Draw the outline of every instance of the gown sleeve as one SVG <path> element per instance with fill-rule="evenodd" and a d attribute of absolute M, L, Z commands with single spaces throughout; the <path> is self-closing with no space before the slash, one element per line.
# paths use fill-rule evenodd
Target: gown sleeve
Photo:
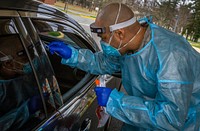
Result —
<path fill-rule="evenodd" d="M 92 74 L 111 74 L 115 72 L 119 72 L 120 70 L 120 68 L 119 57 L 110 56 L 106 55 L 102 52 L 93 53 L 91 50 L 85 49 L 76 49 L 72 48 L 72 54 L 71 58 L 66 60 L 67 59 L 62 59 L 61 63 L 64 64 L 68 65 L 72 67 L 76 67 L 84 71 L 88 72 Z"/>

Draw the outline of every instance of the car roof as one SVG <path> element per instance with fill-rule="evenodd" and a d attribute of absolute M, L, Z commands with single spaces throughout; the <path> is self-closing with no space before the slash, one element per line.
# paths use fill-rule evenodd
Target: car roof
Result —
<path fill-rule="evenodd" d="M 65 18 L 70 19 L 67 14 L 61 11 L 50 5 L 45 4 L 39 1 L 33 0 L 0 0 L 0 9 L 19 10 L 17 11 L 27 11 L 40 12 L 55 15 L 53 16 L 57 16 Z"/>
<path fill-rule="evenodd" d="M 76 22 L 78 21 L 76 21 L 67 15 L 67 13 L 61 11 L 54 7 L 55 6 L 48 5 L 36 0 L 0 0 L 0 11 L 1 9 L 6 10 L 11 10 L 22 11 L 26 11 L 42 13 L 48 14 L 59 17 L 68 21 L 71 23 L 73 23 L 76 27 L 77 28 L 81 31 L 85 32 L 85 30 L 80 26 L 81 25 Z"/>
<path fill-rule="evenodd" d="M 79 29 L 83 30 L 81 26 L 73 19 L 68 16 L 67 13 L 63 12 L 59 10 L 53 6 L 46 4 L 36 0 L 0 0 L 0 9 L 12 10 L 23 11 L 28 11 L 42 13 L 48 14 L 59 17 L 68 21 L 69 21 L 79 27 Z"/>

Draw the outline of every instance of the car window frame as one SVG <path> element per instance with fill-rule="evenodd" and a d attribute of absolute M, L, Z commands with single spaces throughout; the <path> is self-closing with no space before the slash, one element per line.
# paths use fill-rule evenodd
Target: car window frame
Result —
<path fill-rule="evenodd" d="M 22 18 L 29 18 L 31 21 L 31 19 L 35 20 L 39 20 L 46 21 L 54 22 L 65 25 L 65 26 L 69 26 L 70 27 L 76 31 L 80 33 L 82 38 L 84 38 L 83 36 L 82 35 L 85 35 L 80 31 L 82 30 L 77 30 L 80 28 L 75 28 L 73 24 L 72 23 L 68 24 L 70 23 L 66 22 L 65 18 L 62 22 L 61 20 L 63 19 L 59 18 L 55 17 L 57 16 L 52 16 L 56 19 L 47 19 L 46 17 L 41 17 L 41 14 L 39 18 L 38 18 L 35 16 L 39 13 L 35 12 L 21 11 L 19 11 L 20 14 Z M 78 90 L 83 90 L 78 87 L 84 82 L 79 82 L 79 83 L 75 85 L 76 86 L 72 88 L 74 89 L 71 89 L 66 93 L 61 97 L 63 97 L 63 101 L 65 101 L 65 102 L 69 101 L 70 97 L 73 96 L 74 93 L 80 91 Z M 86 78 L 80 81 L 84 81 L 85 79 L 89 79 L 88 80 L 93 78 L 95 76 L 93 75 L 92 75 L 88 73 L 87 73 L 85 77 L 83 78 Z M 86 39 L 85 40 L 91 47 L 88 47 L 88 45 L 86 45 L 87 47 L 88 48 L 93 50 L 93 52 L 96 51 L 95 48 L 93 48 L 90 43 L 91 42 Z M 47 15 L 45 14 L 43 14 L 43 16 Z M 89 38 L 86 36 L 85 38 Z M 83 87 L 84 87 L 83 83 L 82 86 Z M 49 13 L 48 16 L 50 16 Z M 29 16 L 30 15 L 32 16 Z"/>
<path fill-rule="evenodd" d="M 63 97 L 62 95 L 63 99 L 65 102 L 70 101 L 71 98 L 70 97 L 74 95 L 72 94 L 74 94 L 80 90 L 83 90 L 79 88 L 82 87 L 84 87 L 84 84 L 83 84 L 85 80 L 89 80 L 88 81 L 93 77 L 95 76 L 89 73 L 86 73 L 86 76 L 82 77 L 84 78 L 78 82 L 74 87 L 64 94 L 63 93 Z M 65 25 L 63 22 L 59 22 L 52 20 L 51 19 L 50 22 L 54 22 L 63 24 L 63 25 L 67 26 L 69 25 Z M 51 38 L 51 40 L 59 41 L 63 41 L 61 39 L 55 38 Z M 43 19 L 38 19 L 34 18 L 34 20 L 44 20 L 48 21 L 50 20 Z M 86 46 L 84 42 L 83 44 Z"/>
<path fill-rule="evenodd" d="M 36 72 L 36 70 L 31 60 L 30 54 L 29 53 L 27 45 L 26 47 L 27 40 L 24 40 L 28 38 L 30 39 L 30 37 L 26 30 L 25 26 L 24 26 L 20 16 L 17 11 L 12 10 L 0 9 L 1 12 L 4 12 L 0 14 L 0 18 L 5 19 L 11 19 L 13 20 L 13 24 L 14 24 L 17 30 L 17 32 L 16 32 L 19 36 L 19 38 L 24 49 L 28 58 L 30 64 L 33 71 L 33 74 L 37 85 L 38 91 L 39 89 L 39 94 L 42 99 L 43 109 L 44 109 L 45 117 L 40 123 L 41 124 L 45 122 L 48 118 L 47 107 L 45 102 L 44 97 L 42 94 L 42 92 L 39 80 L 38 81 L 38 76 Z M 28 41 L 32 44 L 30 45 L 33 45 L 32 41 Z M 40 125 L 36 125 L 37 127 Z M 21 27 L 19 26 L 20 24 L 21 26 Z"/>
<path fill-rule="evenodd" d="M 44 117 L 48 118 L 47 107 L 47 106 L 44 99 L 45 99 L 43 95 L 42 94 L 43 90 L 42 92 L 42 87 L 40 85 L 39 78 L 38 80 L 38 75 L 35 68 L 34 67 L 33 63 L 32 63 L 30 55 L 25 43 L 25 42 L 29 40 L 24 40 L 28 38 L 29 38 L 30 41 L 32 45 L 33 45 L 33 44 L 27 31 L 20 17 L 15 17 L 14 20 L 15 18 L 16 27 L 18 30 L 20 35 L 19 35 L 23 45 L 28 57 L 30 63 L 33 70 L 34 75 L 39 89 L 41 98 L 42 98 L 42 102 L 44 106 L 45 115 L 47 115 Z M 22 26 L 19 26 L 20 23 Z"/>
<path fill-rule="evenodd" d="M 54 16 L 51 14 L 44 13 L 40 12 L 28 11 L 18 11 L 21 17 L 26 18 L 24 17 L 28 17 L 32 19 L 37 19 L 50 21 L 55 22 L 66 25 L 72 28 L 78 32 L 79 32 L 82 37 L 83 38 L 88 42 L 89 46 L 92 46 L 87 48 L 89 48 L 90 49 L 94 51 L 92 52 L 99 51 L 100 51 L 100 49 L 97 45 L 96 43 L 88 33 L 75 21 L 72 21 L 72 19 L 69 19 L 65 17 L 60 17 L 56 15 Z M 88 46 L 87 44 L 86 46 Z M 85 36 L 87 37 L 84 37 Z"/>
<path fill-rule="evenodd" d="M 79 104 L 80 99 L 82 99 L 82 97 L 90 90 L 94 90 L 91 88 L 94 88 L 95 84 L 95 79 L 99 76 L 89 74 L 85 74 L 87 75 L 83 80 L 84 82 L 84 79 L 88 79 L 90 81 L 84 85 L 81 85 L 82 88 L 80 90 L 79 86 L 80 82 L 74 88 L 73 86 L 73 90 L 70 90 L 70 93 L 66 93 L 63 97 L 63 100 L 66 100 L 63 106 L 59 108 L 58 112 L 56 112 L 45 122 L 41 125 L 39 127 L 35 128 L 35 130 L 39 130 L 43 129 L 49 125 L 51 123 L 57 119 L 59 119 L 61 117 L 66 117 L 72 113 L 73 112 L 72 107 L 76 106 L 74 105 L 78 106 Z M 78 93 L 72 97 L 68 94 L 75 94 L 73 93 Z M 95 50 L 96 52 L 98 49 L 98 47 L 96 48 L 92 48 L 97 50 Z M 66 24 L 62 22 L 61 22 L 61 24 Z M 27 18 L 30 16 L 26 15 Z M 43 19 L 41 20 L 45 20 L 47 19 Z M 91 40 L 90 42 L 87 43 L 91 43 Z M 95 96 L 93 99 L 96 98 Z M 87 108 L 87 107 L 88 106 L 84 107 Z M 34 19 L 36 19 L 35 17 Z"/>

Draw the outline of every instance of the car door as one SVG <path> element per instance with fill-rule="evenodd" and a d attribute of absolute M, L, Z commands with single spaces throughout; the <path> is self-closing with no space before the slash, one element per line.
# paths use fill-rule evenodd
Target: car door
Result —
<path fill-rule="evenodd" d="M 23 22 L 20 17 L 17 11 L 11 10 L 0 10 L 0 49 L 0 131 L 9 130 L 29 130 L 33 129 L 43 122 L 54 112 L 56 112 L 56 105 L 54 100 L 55 96 L 51 95 L 53 86 L 57 86 L 52 82 L 56 80 L 53 75 L 53 70 L 49 65 L 47 57 L 39 55 L 36 48 L 40 47 L 42 48 L 41 44 L 33 42 L 25 27 Z"/>
<path fill-rule="evenodd" d="M 67 129 L 78 128 L 82 130 L 92 130 L 96 129 L 98 122 L 95 112 L 95 108 L 97 107 L 97 103 L 95 99 L 96 97 L 93 89 L 95 86 L 94 81 L 99 76 L 95 76 L 80 70 L 76 68 L 72 68 L 68 66 L 61 64 L 61 58 L 56 55 L 51 55 L 47 50 L 47 54 L 50 60 L 61 92 L 64 104 L 60 106 L 57 113 L 52 114 L 51 118 L 41 125 L 38 129 L 48 130 L 50 128 L 54 125 L 60 125 L 57 123 L 63 123 L 57 121 L 71 121 L 72 124 L 68 125 Z M 52 41 L 62 41 L 71 45 L 76 48 L 83 48 L 92 50 L 94 52 L 99 48 L 95 45 L 91 44 L 90 39 L 79 28 L 69 21 L 49 15 L 35 12 L 27 12 L 19 11 L 21 16 L 29 33 L 32 37 L 32 41 L 40 41 L 44 46 Z M 56 34 L 61 34 L 61 37 Z M 72 123 L 72 119 L 74 120 Z"/>

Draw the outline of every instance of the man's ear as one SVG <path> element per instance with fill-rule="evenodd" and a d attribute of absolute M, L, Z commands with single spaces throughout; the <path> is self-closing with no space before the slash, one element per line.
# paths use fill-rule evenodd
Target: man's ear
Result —
<path fill-rule="evenodd" d="M 125 33 L 124 29 L 119 29 L 115 31 L 116 38 L 120 40 L 123 40 L 125 37 Z"/>

